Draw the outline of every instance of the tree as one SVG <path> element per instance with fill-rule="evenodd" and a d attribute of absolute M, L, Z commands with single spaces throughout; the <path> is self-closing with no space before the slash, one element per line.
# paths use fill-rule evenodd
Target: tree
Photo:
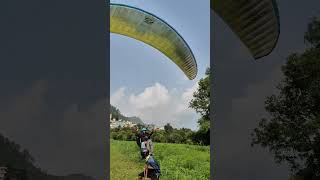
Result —
<path fill-rule="evenodd" d="M 320 19 L 314 18 L 308 27 L 305 37 L 306 42 L 311 46 L 301 54 L 295 53 L 289 56 L 286 63 L 281 69 L 285 77 L 278 87 L 279 94 L 268 97 L 265 102 L 265 108 L 271 116 L 270 119 L 262 119 L 259 124 L 252 134 L 252 145 L 260 145 L 268 149 L 273 153 L 277 163 L 287 162 L 291 166 L 291 171 L 296 174 L 297 179 L 312 179 L 319 178 L 320 172 L 320 45 Z"/>
<path fill-rule="evenodd" d="M 196 110 L 196 112 L 200 114 L 202 116 L 201 117 L 198 121 L 199 126 L 199 130 L 196 135 L 195 140 L 198 142 L 203 143 L 206 145 L 210 144 L 210 92 L 210 68 L 207 68 L 205 75 L 206 75 L 204 78 L 200 79 L 199 84 L 198 82 L 199 87 L 195 93 L 194 91 L 193 98 L 189 104 L 189 108 L 190 107 Z"/>
<path fill-rule="evenodd" d="M 154 142 L 158 142 L 165 143 L 166 142 L 166 138 L 164 134 L 163 135 L 162 131 L 158 131 L 153 134 L 152 138 Z"/>
<path fill-rule="evenodd" d="M 169 124 L 171 123 L 167 123 L 164 127 L 165 132 L 168 133 L 169 133 L 173 131 L 173 127 Z"/>

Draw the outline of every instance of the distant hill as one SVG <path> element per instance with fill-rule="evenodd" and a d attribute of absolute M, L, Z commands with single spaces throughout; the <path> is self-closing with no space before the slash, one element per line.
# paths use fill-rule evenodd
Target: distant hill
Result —
<path fill-rule="evenodd" d="M 132 116 L 134 117 L 128 117 L 127 120 L 132 122 L 136 124 L 141 124 L 142 125 L 145 123 L 138 117 Z"/>
<path fill-rule="evenodd" d="M 50 175 L 40 168 L 36 167 L 34 164 L 34 160 L 31 154 L 25 149 L 21 149 L 21 146 L 12 141 L 0 134 L 0 166 L 4 166 L 8 167 L 9 174 L 14 177 L 18 180 L 95 180 L 94 178 L 80 174 L 72 174 L 65 176 L 60 176 Z"/>
<path fill-rule="evenodd" d="M 112 105 L 110 105 L 110 113 L 113 115 L 111 116 L 117 119 L 121 119 L 125 121 L 129 121 L 133 123 L 138 124 L 144 125 L 144 122 L 138 117 L 132 116 L 134 117 L 127 117 L 121 114 L 120 110 Z"/>

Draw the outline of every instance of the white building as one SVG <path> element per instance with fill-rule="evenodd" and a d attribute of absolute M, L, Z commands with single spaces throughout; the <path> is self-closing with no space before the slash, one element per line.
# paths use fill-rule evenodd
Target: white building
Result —
<path fill-rule="evenodd" d="M 138 124 L 133 123 L 130 121 L 126 121 L 120 120 L 122 119 L 117 120 L 114 118 L 112 118 L 112 114 L 110 114 L 110 127 L 111 129 L 121 127 L 119 128 L 127 127 L 131 128 L 137 125 Z"/>

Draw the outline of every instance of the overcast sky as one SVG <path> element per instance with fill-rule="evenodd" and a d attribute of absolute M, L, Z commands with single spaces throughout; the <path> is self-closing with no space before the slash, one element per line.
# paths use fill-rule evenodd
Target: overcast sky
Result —
<path fill-rule="evenodd" d="M 110 77 L 111 104 L 116 106 L 124 114 L 128 116 L 137 116 L 147 123 L 153 123 L 159 125 L 163 125 L 168 122 L 177 127 L 185 127 L 193 129 L 197 129 L 197 121 L 198 117 L 193 109 L 188 108 L 188 104 L 192 97 L 193 92 L 196 90 L 199 79 L 203 77 L 206 69 L 210 63 L 210 5 L 209 0 L 200 1 L 195 5 L 193 0 L 160 0 L 112 0 L 111 2 L 129 5 L 140 8 L 158 16 L 175 28 L 188 44 L 194 53 L 198 66 L 198 74 L 195 80 L 189 80 L 179 68 L 164 55 L 157 50 L 148 45 L 138 41 L 121 35 L 111 34 Z"/>
<path fill-rule="evenodd" d="M 284 1 L 278 1 L 279 5 L 281 28 L 281 32 L 279 42 L 276 48 L 272 54 L 258 61 L 254 61 L 247 50 L 219 17 L 214 14 L 211 19 L 213 36 L 211 42 L 211 48 L 213 51 L 214 74 L 215 82 L 214 93 L 214 108 L 215 112 L 213 146 L 215 153 L 215 179 L 220 180 L 283 180 L 288 179 L 288 170 L 285 165 L 279 166 L 275 164 L 272 156 L 266 150 L 258 147 L 254 148 L 250 148 L 250 134 L 262 117 L 268 117 L 264 109 L 264 101 L 266 96 L 276 93 L 275 87 L 282 77 L 280 70 L 281 65 L 285 64 L 285 57 L 293 52 L 301 52 L 305 48 L 303 36 L 306 29 L 307 24 L 312 16 L 320 16 L 320 1 L 316 0 L 302 1 L 296 0 Z"/>

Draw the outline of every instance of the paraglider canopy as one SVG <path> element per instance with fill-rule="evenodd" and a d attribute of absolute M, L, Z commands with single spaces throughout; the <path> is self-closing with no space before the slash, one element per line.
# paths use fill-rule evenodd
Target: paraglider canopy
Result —
<path fill-rule="evenodd" d="M 197 74 L 197 66 L 195 58 L 190 48 L 186 42 L 178 32 L 171 26 L 163 20 L 156 16 L 143 10 L 133 7 L 125 5 L 119 4 L 110 4 L 110 32 L 127 36 L 136 39 L 145 43 L 153 47 L 161 52 L 165 55 L 181 69 L 187 77 L 191 80 L 195 78 Z"/>
<path fill-rule="evenodd" d="M 211 9 L 215 11 L 228 25 L 233 31 L 236 34 L 249 50 L 255 59 L 259 59 L 260 58 L 266 56 L 272 52 L 275 47 L 277 43 L 280 32 L 280 23 L 278 9 L 275 0 L 211 0 Z"/>

